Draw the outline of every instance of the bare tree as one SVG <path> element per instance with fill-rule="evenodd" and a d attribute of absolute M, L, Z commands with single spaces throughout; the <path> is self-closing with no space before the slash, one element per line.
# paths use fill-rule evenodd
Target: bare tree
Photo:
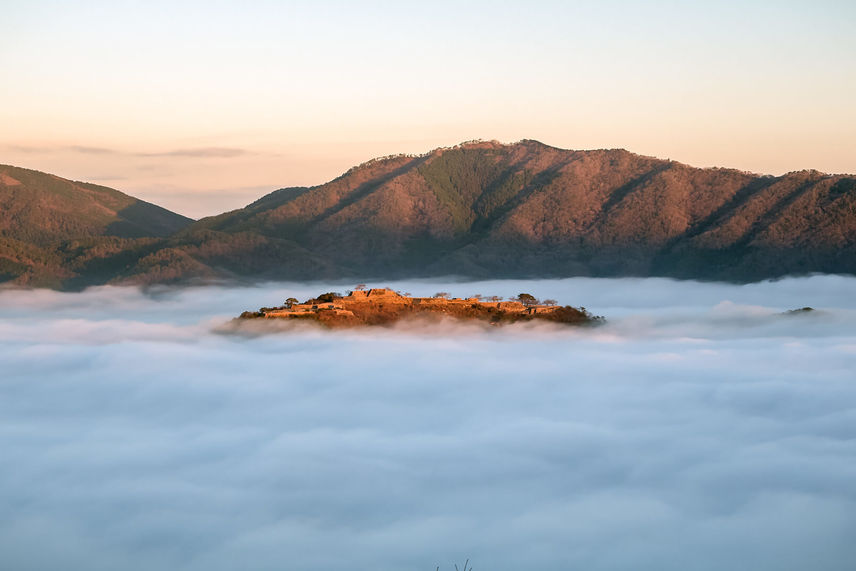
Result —
<path fill-rule="evenodd" d="M 547 299 L 543 300 L 543 302 L 544 305 L 558 305 L 558 304 L 557 300 L 553 299 Z"/>
<path fill-rule="evenodd" d="M 434 298 L 447 299 L 451 296 L 448 292 L 438 292 L 433 295 Z"/>
<path fill-rule="evenodd" d="M 366 289 L 367 288 L 366 284 L 357 284 L 354 289 L 356 291 L 362 291 Z"/>

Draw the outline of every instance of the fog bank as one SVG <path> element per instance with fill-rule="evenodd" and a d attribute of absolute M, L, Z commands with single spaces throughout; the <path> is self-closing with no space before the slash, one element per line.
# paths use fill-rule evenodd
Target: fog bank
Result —
<path fill-rule="evenodd" d="M 226 569 L 388 570 L 447 569 L 469 557 L 477 570 L 591 570 L 852 569 L 856 560 L 856 381 L 856 278 L 819 276 L 741 286 L 653 279 L 616 280 L 586 279 L 457 283 L 434 281 L 378 283 L 417 295 L 515 295 L 523 291 L 587 309 L 608 319 L 598 328 L 512 327 L 488 330 L 461 325 L 328 332 L 311 328 L 254 336 L 222 334 L 222 325 L 242 311 L 349 287 L 342 284 L 270 284 L 249 288 L 140 289 L 103 287 L 80 292 L 0 291 L 0 450 L 6 469 L 0 471 L 0 567 L 11 569 Z M 817 311 L 794 315 L 782 313 L 805 305 Z"/>

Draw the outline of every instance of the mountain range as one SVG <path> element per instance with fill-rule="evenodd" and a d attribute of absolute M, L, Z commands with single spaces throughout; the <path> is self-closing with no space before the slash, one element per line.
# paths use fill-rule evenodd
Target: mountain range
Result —
<path fill-rule="evenodd" d="M 815 272 L 856 274 L 856 176 L 801 171 L 775 177 L 722 168 L 703 169 L 619 150 L 570 151 L 527 140 L 512 144 L 476 141 L 419 155 L 398 155 L 371 160 L 320 186 L 282 188 L 239 210 L 194 221 L 112 189 L 9 166 L 0 166 L 0 280 L 18 285 L 76 289 L 94 284 L 121 283 L 151 284 L 216 279 L 367 279 L 445 276 L 479 278 L 593 276 L 660 276 L 741 282 Z"/>

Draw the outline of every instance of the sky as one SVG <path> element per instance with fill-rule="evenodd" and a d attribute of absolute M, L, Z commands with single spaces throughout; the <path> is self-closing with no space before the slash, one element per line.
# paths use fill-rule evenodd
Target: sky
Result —
<path fill-rule="evenodd" d="M 516 325 L 501 329 L 448 323 L 423 327 L 329 332 L 308 328 L 235 330 L 227 322 L 243 310 L 275 304 L 292 295 L 301 299 L 345 284 L 270 284 L 241 288 L 92 288 L 80 293 L 0 289 L 0 563 L 0 568 L 30 571 L 62 569 L 216 571 L 255 569 L 418 571 L 460 568 L 468 557 L 475 570 L 718 571 L 725 569 L 851 571 L 856 561 L 856 384 L 856 306 L 853 277 L 816 276 L 744 285 L 671 281 L 666 279 L 588 279 L 459 283 L 397 282 L 387 285 L 424 296 L 435 292 L 513 296 L 523 291 L 586 307 L 608 319 L 598 328 Z M 782 313 L 807 304 L 817 311 L 793 316 Z"/>
<path fill-rule="evenodd" d="M 0 35 L 0 162 L 111 186 L 196 218 L 242 206 L 278 187 L 320 184 L 373 157 L 399 153 L 419 153 L 477 138 L 510 142 L 526 138 L 569 149 L 620 148 L 703 167 L 724 166 L 773 175 L 807 168 L 836 173 L 856 171 L 856 4 L 848 0 L 681 2 L 677 1 L 531 2 L 351 2 L 225 1 L 181 2 L 1 0 Z"/>

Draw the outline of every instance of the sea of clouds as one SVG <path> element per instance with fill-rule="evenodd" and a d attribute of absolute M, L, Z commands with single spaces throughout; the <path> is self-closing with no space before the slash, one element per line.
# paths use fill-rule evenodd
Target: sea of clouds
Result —
<path fill-rule="evenodd" d="M 94 288 L 80 293 L 4 290 L 0 299 L 0 568 L 19 570 L 418 570 L 449 569 L 469 558 L 477 571 L 537 570 L 853 570 L 856 560 L 856 277 L 816 276 L 739 286 L 654 279 L 457 282 L 393 282 L 385 285 L 417 295 L 514 295 L 523 292 L 583 307 L 608 319 L 603 327 L 570 329 L 524 324 L 500 329 L 448 324 L 331 332 L 302 327 L 264 332 L 231 328 L 227 322 L 241 311 L 349 287 L 341 284 L 269 284 L 253 287 L 204 287 L 180 289 Z M 807 305 L 815 312 L 782 314 Z"/>

